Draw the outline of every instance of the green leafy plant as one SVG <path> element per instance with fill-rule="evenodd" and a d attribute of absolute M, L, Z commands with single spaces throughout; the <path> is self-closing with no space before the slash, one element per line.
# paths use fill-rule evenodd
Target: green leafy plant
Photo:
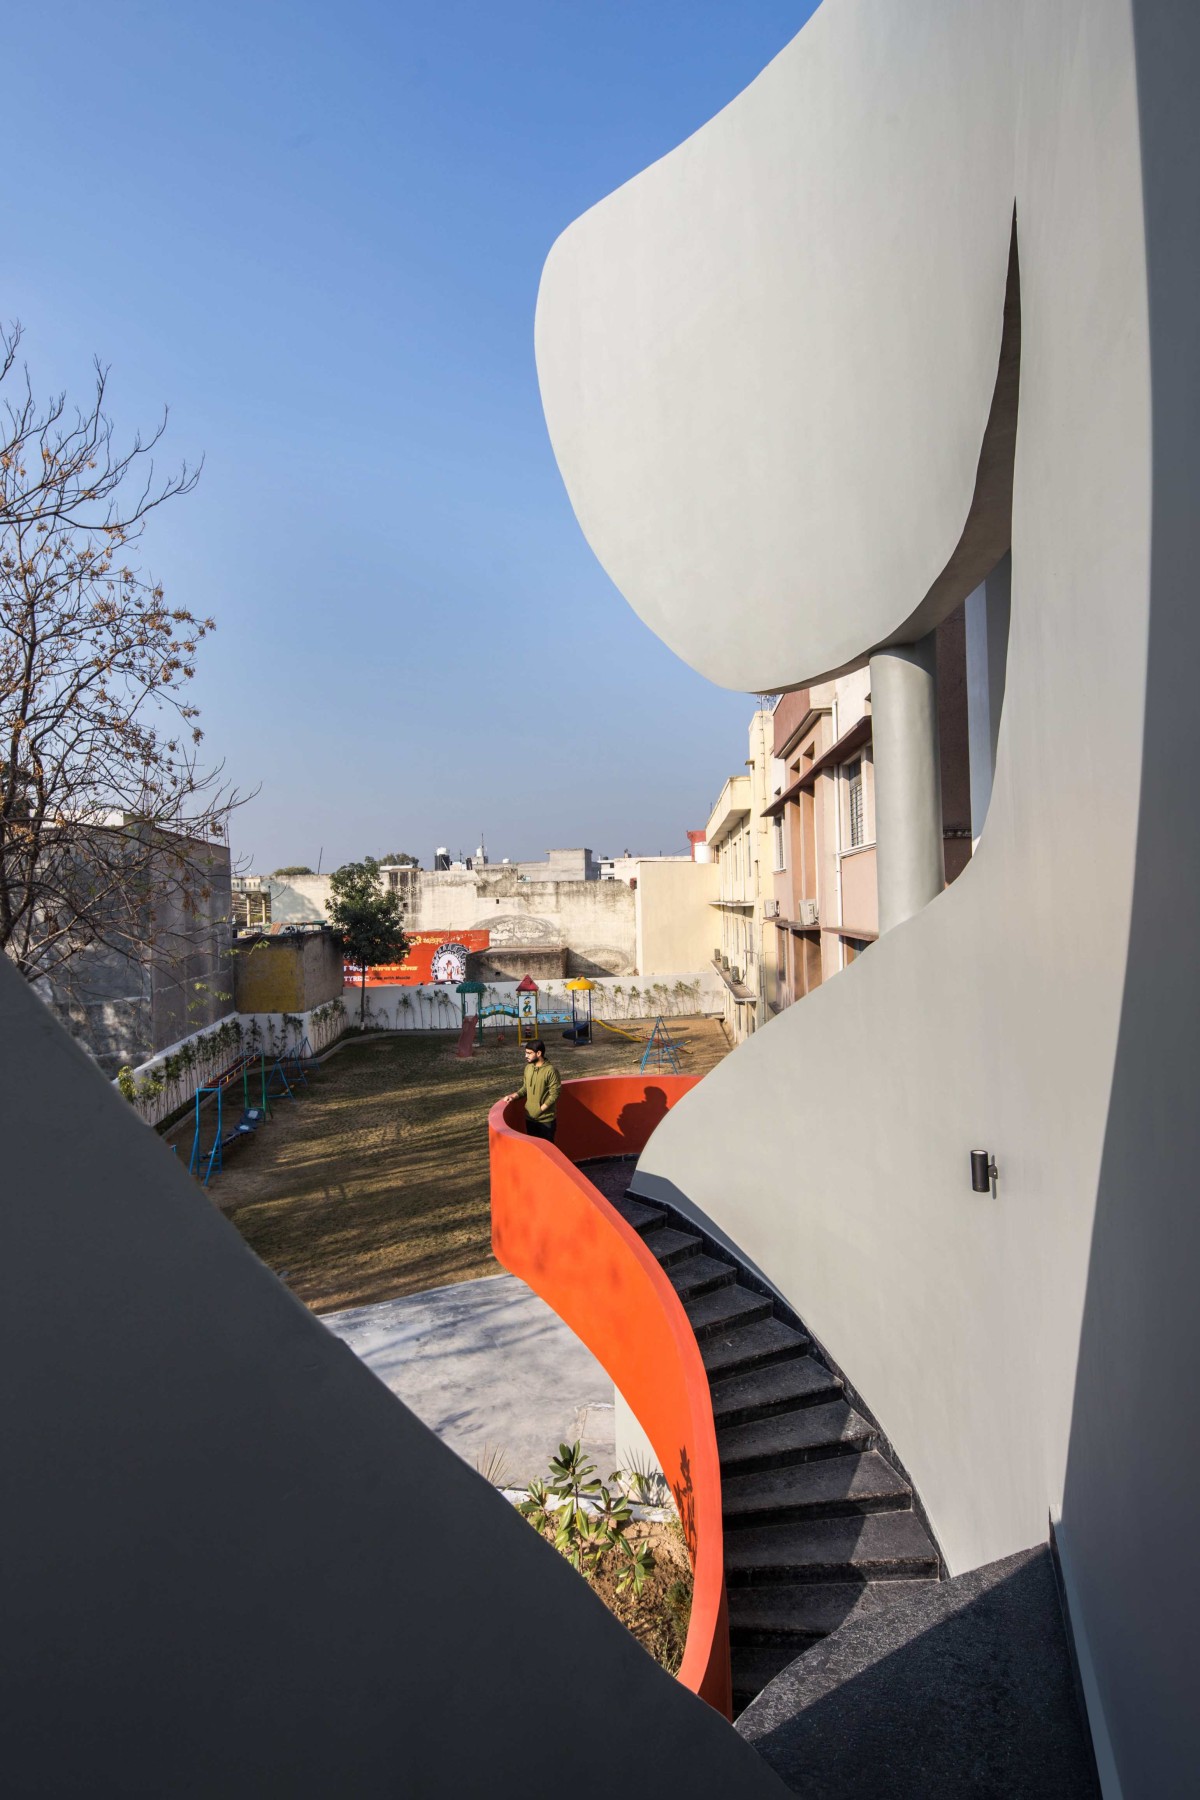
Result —
<path fill-rule="evenodd" d="M 511 1472 L 507 1454 L 503 1449 L 485 1444 L 476 1456 L 475 1465 L 477 1472 L 491 1485 L 498 1488 L 504 1488 L 510 1484 Z"/>
<path fill-rule="evenodd" d="M 654 1561 L 649 1544 L 644 1541 L 636 1545 L 630 1545 L 622 1541 L 627 1561 L 615 1579 L 616 1592 L 623 1593 L 632 1585 L 634 1595 L 640 1595 L 647 1579 L 653 1571 Z"/>
<path fill-rule="evenodd" d="M 668 1585 L 663 1598 L 665 1607 L 671 1617 L 681 1645 L 686 1641 L 692 1606 L 693 1592 L 693 1580 L 689 1577 L 680 1577 Z"/>
<path fill-rule="evenodd" d="M 648 1508 L 661 1508 L 666 1506 L 670 1499 L 669 1485 L 652 1457 L 645 1453 L 635 1453 L 630 1457 L 628 1468 L 622 1471 L 620 1477 L 626 1492 L 635 1503 Z"/>
<path fill-rule="evenodd" d="M 548 1483 L 533 1482 L 518 1510 L 544 1535 L 551 1536 L 556 1549 L 584 1576 L 593 1576 L 606 1552 L 615 1551 L 622 1562 L 613 1582 L 619 1594 L 631 1587 L 639 1595 L 655 1563 L 648 1543 L 630 1544 L 626 1535 L 633 1516 L 627 1496 L 601 1482 L 578 1440 L 573 1445 L 561 1444 L 557 1456 L 551 1459 Z M 609 1480 L 615 1485 L 620 1478 L 614 1474 Z"/>
<path fill-rule="evenodd" d="M 543 1536 L 555 1528 L 555 1513 L 550 1504 L 549 1491 L 543 1482 L 535 1480 L 529 1483 L 526 1501 L 519 1503 L 517 1509 Z"/>

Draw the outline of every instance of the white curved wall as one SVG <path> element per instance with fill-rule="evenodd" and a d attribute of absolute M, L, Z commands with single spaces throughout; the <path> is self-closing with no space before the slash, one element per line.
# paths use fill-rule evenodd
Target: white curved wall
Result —
<path fill-rule="evenodd" d="M 997 366 L 1014 191 L 1014 5 L 831 6 L 830 2 L 740 98 L 693 138 L 570 226 L 551 250 L 539 295 L 535 342 L 547 422 L 572 503 L 595 551 L 643 620 L 700 670 L 727 686 L 765 692 L 840 668 L 900 626 L 949 558 L 967 517 Z"/>
<path fill-rule="evenodd" d="M 642 618 L 692 664 L 734 686 L 777 688 L 858 658 L 916 611 L 963 529 L 995 376 L 1011 217 L 1018 215 L 1023 341 L 1012 529 L 1012 619 L 1005 704 L 988 822 L 974 862 L 938 901 L 739 1049 L 662 1125 L 640 1163 L 639 1186 L 682 1195 L 737 1241 L 800 1311 L 874 1408 L 917 1482 L 953 1571 L 1045 1539 L 1048 1514 L 1063 1516 L 1100 1736 L 1108 1719 L 1127 1792 L 1172 1793 L 1194 1747 L 1179 1680 L 1192 1638 L 1136 1565 L 1141 1506 L 1190 1543 L 1190 1485 L 1200 1465 L 1191 1416 L 1170 1452 L 1151 1394 L 1164 1366 L 1189 1390 L 1200 1365 L 1194 1308 L 1155 1310 L 1200 1257 L 1200 1228 L 1171 1198 L 1194 1185 L 1178 1123 L 1193 1112 L 1200 991 L 1189 929 L 1140 945 L 1164 992 L 1157 1033 L 1128 983 L 1132 897 L 1199 865 L 1194 803 L 1180 805 L 1180 770 L 1197 767 L 1194 678 L 1200 642 L 1194 599 L 1195 353 L 1182 298 L 1196 287 L 1197 132 L 1182 127 L 1146 172 L 1150 212 L 1185 248 L 1159 261 L 1181 304 L 1149 306 L 1141 149 L 1146 120 L 1188 120 L 1200 32 L 1195 9 L 1126 0 L 831 1 L 747 92 L 694 138 L 573 225 L 551 252 L 539 301 L 537 347 L 547 418 L 574 506 L 593 545 Z M 1112 1084 L 1136 1019 L 1142 1099 L 1123 1108 Z M 1093 1238 L 1102 1165 L 1127 1171 L 1099 1250 Z M 997 1200 L 970 1192 L 970 1148 L 992 1149 L 1001 1167 Z M 1177 754 L 1144 771 L 1143 734 L 1167 719 Z M 1139 72 L 1133 31 L 1147 22 L 1171 45 Z M 1169 634 L 1146 695 L 1151 617 Z M 1139 1265 L 1138 1306 L 1122 1295 L 1124 1262 Z M 1183 1577 L 1195 1602 L 1200 1584 L 1190 1549 Z M 1190 918 L 1195 887 L 1175 893 Z"/>

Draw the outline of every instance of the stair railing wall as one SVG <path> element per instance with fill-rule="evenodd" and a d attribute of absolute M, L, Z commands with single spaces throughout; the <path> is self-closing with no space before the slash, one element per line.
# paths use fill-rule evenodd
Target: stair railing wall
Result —
<path fill-rule="evenodd" d="M 708 1380 L 686 1313 L 665 1273 L 640 1238 L 570 1159 L 640 1153 L 656 1123 L 696 1083 L 696 1077 L 617 1077 L 563 1083 L 559 1106 L 559 1136 L 555 1145 L 525 1135 L 519 1098 L 496 1103 L 489 1118 L 493 1247 L 500 1262 L 546 1300 L 603 1364 L 645 1430 L 676 1502 L 694 1567 L 694 1594 L 680 1681 L 728 1718 L 731 1712 L 730 1661 L 724 1578 L 720 1475 Z"/>

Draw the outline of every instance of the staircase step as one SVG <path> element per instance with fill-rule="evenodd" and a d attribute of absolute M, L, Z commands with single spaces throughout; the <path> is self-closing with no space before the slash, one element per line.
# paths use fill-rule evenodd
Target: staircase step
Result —
<path fill-rule="evenodd" d="M 635 1230 L 642 1232 L 664 1223 L 667 1215 L 662 1209 L 650 1206 L 629 1196 L 611 1201 L 615 1208 Z"/>
<path fill-rule="evenodd" d="M 710 1387 L 714 1417 L 720 1427 L 766 1418 L 802 1406 L 838 1398 L 842 1389 L 842 1379 L 832 1374 L 815 1356 L 805 1355 L 721 1380 Z"/>
<path fill-rule="evenodd" d="M 827 1403 L 802 1407 L 791 1412 L 717 1431 L 717 1444 L 723 1479 L 874 1448 L 875 1429 L 841 1399 Z"/>
<path fill-rule="evenodd" d="M 681 1261 L 693 1259 L 702 1248 L 702 1239 L 698 1236 L 678 1231 L 670 1227 L 651 1229 L 645 1236 L 646 1246 L 665 1269 Z"/>
<path fill-rule="evenodd" d="M 705 1255 L 692 1255 L 670 1265 L 667 1271 L 676 1290 L 684 1300 L 735 1283 L 737 1271 L 733 1265 Z"/>
<path fill-rule="evenodd" d="M 742 1712 L 775 1677 L 811 1645 L 787 1645 L 780 1642 L 765 1645 L 744 1646 L 731 1646 L 731 1667 L 733 1710 L 735 1717 Z"/>
<path fill-rule="evenodd" d="M 892 1605 L 899 1604 L 928 1589 L 926 1580 L 893 1580 L 865 1583 L 823 1582 L 782 1583 L 729 1589 L 728 1612 L 731 1642 L 748 1645 L 778 1641 L 791 1645 L 791 1653 L 798 1656 L 807 1646 L 849 1622 L 875 1617 Z"/>
<path fill-rule="evenodd" d="M 705 1293 L 683 1302 L 697 1341 L 724 1334 L 735 1327 L 769 1317 L 771 1312 L 770 1300 L 737 1283 Z"/>
<path fill-rule="evenodd" d="M 810 1349 L 810 1340 L 801 1332 L 772 1317 L 704 1341 L 701 1345 L 702 1360 L 711 1380 L 735 1372 L 764 1367 L 799 1356 Z"/>
<path fill-rule="evenodd" d="M 726 1479 L 722 1483 L 723 1514 L 726 1531 L 807 1518 L 842 1516 L 909 1509 L 912 1499 L 910 1486 L 875 1450 L 863 1453 L 844 1455 Z"/>
<path fill-rule="evenodd" d="M 939 1568 L 937 1553 L 918 1517 L 910 1511 L 860 1515 L 853 1518 L 828 1518 L 731 1532 L 725 1542 L 725 1575 L 730 1586 L 785 1580 L 790 1583 L 937 1579 Z"/>

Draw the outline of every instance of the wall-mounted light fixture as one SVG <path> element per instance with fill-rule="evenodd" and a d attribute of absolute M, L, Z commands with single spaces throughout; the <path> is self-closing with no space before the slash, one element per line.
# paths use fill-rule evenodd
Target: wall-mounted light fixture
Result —
<path fill-rule="evenodd" d="M 971 1181 L 973 1191 L 979 1193 L 991 1192 L 995 1197 L 998 1174 L 997 1166 L 989 1151 L 983 1150 L 972 1150 L 970 1154 L 971 1166 Z"/>

